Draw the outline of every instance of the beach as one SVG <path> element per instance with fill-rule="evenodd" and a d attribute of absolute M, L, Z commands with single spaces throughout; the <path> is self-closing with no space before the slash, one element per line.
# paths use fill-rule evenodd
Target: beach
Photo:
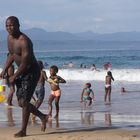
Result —
<path fill-rule="evenodd" d="M 28 129 L 28 133 L 27 137 L 19 138 L 14 138 L 13 135 L 18 129 L 16 128 L 12 128 L 12 130 L 9 126 L 8 128 L 0 128 L 0 140 L 17 140 L 15 139 L 24 140 L 61 140 L 139 140 L 140 138 L 140 130 L 131 131 L 120 129 L 106 129 L 108 128 L 100 129 L 92 129 L 76 130 L 58 129 L 51 128 L 47 129 L 47 132 L 43 133 L 38 130 L 40 130 L 39 127 L 29 127 Z"/>
<path fill-rule="evenodd" d="M 72 80 L 68 80 L 66 84 L 60 85 L 62 92 L 60 103 L 60 112 L 59 119 L 54 119 L 54 118 L 47 123 L 47 128 L 45 133 L 40 131 L 41 122 L 37 117 L 35 123 L 30 119 L 27 131 L 27 137 L 18 139 L 41 140 L 46 139 L 55 140 L 59 139 L 66 140 L 85 140 L 83 139 L 89 140 L 93 139 L 102 140 L 110 140 L 114 139 L 119 140 L 123 140 L 121 139 L 127 140 L 140 139 L 139 133 L 140 131 L 140 115 L 139 110 L 140 106 L 139 101 L 139 93 L 138 87 L 139 83 L 129 82 L 123 82 L 123 84 L 129 92 L 122 94 L 120 90 L 121 86 L 118 81 L 112 83 L 112 99 L 111 104 L 104 104 L 104 81 L 90 81 L 93 89 L 95 93 L 95 100 L 93 104 L 89 107 L 84 107 L 80 100 L 81 91 L 86 81 Z M 0 139 L 2 140 L 15 139 L 13 135 L 20 129 L 21 125 L 21 108 L 17 104 L 16 97 L 14 94 L 13 104 L 15 105 L 12 107 L 8 107 L 5 103 L 1 103 L 0 106 L 1 117 L 0 118 Z M 45 99 L 43 103 L 40 108 L 41 112 L 48 113 L 48 99 L 50 92 L 50 88 L 47 82 L 45 85 L 46 92 Z M 53 117 L 55 114 L 55 106 L 53 103 Z"/>
<path fill-rule="evenodd" d="M 139 6 L 140 2 L 132 0 L 119 0 L 114 1 L 108 0 L 104 1 L 98 0 L 59 0 L 25 1 L 9 1 L 5 0 L 1 1 L 0 30 L 0 140 L 140 140 L 140 35 L 139 20 L 140 10 Z"/>

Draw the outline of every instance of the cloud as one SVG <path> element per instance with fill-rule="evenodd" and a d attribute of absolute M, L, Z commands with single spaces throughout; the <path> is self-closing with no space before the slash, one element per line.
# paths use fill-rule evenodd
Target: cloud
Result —
<path fill-rule="evenodd" d="M 32 28 L 36 27 L 43 28 L 47 28 L 48 26 L 48 22 L 42 21 L 33 21 L 29 20 L 25 20 L 23 21 L 22 21 L 24 29 L 25 28 Z"/>
<path fill-rule="evenodd" d="M 42 0 L 38 1 L 32 0 L 26 0 L 22 1 L 16 0 L 8 1 L 10 0 L 3 0 L 5 1 L 1 1 L 0 10 L 1 15 L 0 20 L 0 27 L 1 29 L 3 25 L 4 27 L 4 22 L 7 16 L 4 15 L 13 15 L 18 16 L 22 27 L 27 28 L 38 27 L 46 29 L 50 31 L 58 31 L 58 30 L 74 32 L 79 32 L 83 31 L 90 30 L 97 32 L 110 32 L 126 30 L 126 31 L 131 30 L 136 30 L 140 31 L 139 25 L 140 23 L 139 16 L 140 10 L 139 6 L 140 4 L 140 0 Z"/>
<path fill-rule="evenodd" d="M 94 19 L 93 17 L 93 21 L 98 22 L 103 22 L 104 20 L 104 19 L 99 17 L 95 17 Z"/>

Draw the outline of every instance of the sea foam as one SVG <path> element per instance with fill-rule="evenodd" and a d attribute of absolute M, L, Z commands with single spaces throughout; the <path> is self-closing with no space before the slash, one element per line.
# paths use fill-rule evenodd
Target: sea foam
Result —
<path fill-rule="evenodd" d="M 92 71 L 89 69 L 60 69 L 58 73 L 58 75 L 62 76 L 64 79 L 69 80 L 95 80 L 104 81 L 105 79 L 106 74 L 107 76 L 107 71 L 103 70 L 96 71 Z M 115 69 L 111 70 L 111 71 L 115 80 L 122 81 L 136 82 L 140 81 L 140 69 Z M 49 76 L 49 72 L 50 71 L 46 70 L 48 76 Z"/>
<path fill-rule="evenodd" d="M 107 76 L 107 71 L 101 69 L 98 71 L 93 71 L 89 69 L 59 69 L 58 75 L 63 77 L 64 79 L 69 80 L 80 80 L 84 81 L 91 80 L 95 80 L 104 81 L 105 79 L 106 74 Z M 140 69 L 115 69 L 111 70 L 111 71 L 116 82 L 117 81 L 122 81 L 135 82 L 139 82 L 140 80 Z M 45 70 L 47 74 L 47 76 L 50 76 L 49 71 L 50 70 L 46 69 Z M 0 71 L 2 70 L 1 68 Z"/>

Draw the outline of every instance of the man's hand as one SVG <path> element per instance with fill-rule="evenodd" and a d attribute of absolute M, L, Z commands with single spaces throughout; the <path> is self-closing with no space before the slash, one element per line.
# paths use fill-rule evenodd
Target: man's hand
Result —
<path fill-rule="evenodd" d="M 16 77 L 14 75 L 9 78 L 9 83 L 14 83 L 16 79 Z"/>

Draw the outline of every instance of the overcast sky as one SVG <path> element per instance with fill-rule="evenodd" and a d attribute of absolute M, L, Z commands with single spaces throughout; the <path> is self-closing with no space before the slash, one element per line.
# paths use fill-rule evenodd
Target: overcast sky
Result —
<path fill-rule="evenodd" d="M 13 15 L 18 17 L 20 21 L 21 28 L 24 29 L 35 27 L 43 28 L 47 31 L 56 31 L 77 32 L 92 31 L 98 33 L 124 32 L 133 31 L 140 31 L 140 0 L 0 0 L 0 29 L 5 29 L 5 21 L 6 17 Z"/>

